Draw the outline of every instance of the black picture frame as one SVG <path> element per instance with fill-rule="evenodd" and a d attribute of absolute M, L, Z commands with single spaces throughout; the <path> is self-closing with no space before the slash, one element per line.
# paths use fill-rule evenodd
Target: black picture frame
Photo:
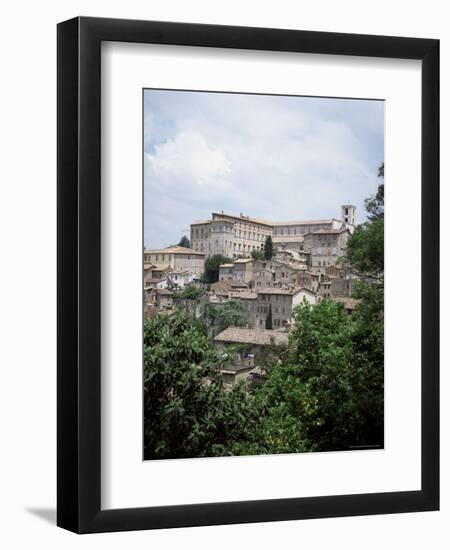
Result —
<path fill-rule="evenodd" d="M 85 533 L 285 520 L 439 510 L 439 40 L 425 39 L 179 23 L 78 17 L 58 24 L 58 123 L 57 132 L 58 154 L 58 269 L 57 438 L 57 525 L 77 533 Z M 100 413 L 101 373 L 100 363 L 101 301 L 100 167 L 101 163 L 100 132 L 101 123 L 100 52 L 102 41 L 146 43 L 391 58 L 417 59 L 422 61 L 422 228 L 421 411 L 421 491 L 414 491 L 213 503 L 105 510 L 101 510 L 101 417 Z"/>

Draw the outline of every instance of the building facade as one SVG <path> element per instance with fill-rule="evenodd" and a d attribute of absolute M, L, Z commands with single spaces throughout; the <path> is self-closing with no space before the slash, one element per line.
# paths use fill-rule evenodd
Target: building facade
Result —
<path fill-rule="evenodd" d="M 315 293 L 305 289 L 290 289 L 292 290 L 270 287 L 257 291 L 257 298 L 253 322 L 254 328 L 265 328 L 267 317 L 271 310 L 272 318 L 272 327 L 274 330 L 292 325 L 292 311 L 295 306 L 301 304 L 305 298 L 310 303 L 315 303 Z"/>
<path fill-rule="evenodd" d="M 334 230 L 319 230 L 305 235 L 303 245 L 305 250 L 311 253 L 311 267 L 314 271 L 318 271 L 325 274 L 327 267 L 336 265 L 337 259 L 341 256 L 345 255 L 346 249 L 346 245 L 350 232 L 348 228 Z"/>
<path fill-rule="evenodd" d="M 144 268 L 151 264 L 160 269 L 167 269 L 180 272 L 187 271 L 192 274 L 200 276 L 204 273 L 205 254 L 193 249 L 177 246 L 173 246 L 161 249 L 149 249 L 144 251 Z"/>
<path fill-rule="evenodd" d="M 202 253 L 207 257 L 218 254 L 231 258 L 250 257 L 253 251 L 263 251 L 267 236 L 271 236 L 275 248 L 279 250 L 288 249 L 292 251 L 302 250 L 305 236 L 318 231 L 329 231 L 347 229 L 352 232 L 354 228 L 356 207 L 344 204 L 341 208 L 341 219 L 334 218 L 321 220 L 281 222 L 264 220 L 244 215 L 235 216 L 229 214 L 213 212 L 210 220 L 196 221 L 191 224 L 191 246 L 197 252 Z"/>

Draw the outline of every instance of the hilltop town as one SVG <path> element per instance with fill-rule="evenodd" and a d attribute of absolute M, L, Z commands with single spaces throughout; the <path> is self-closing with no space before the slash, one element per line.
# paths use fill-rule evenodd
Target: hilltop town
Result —
<path fill-rule="evenodd" d="M 198 318 L 203 318 L 209 326 L 209 335 L 216 348 L 238 345 L 246 349 L 235 365 L 223 373 L 225 380 L 231 383 L 250 374 L 257 376 L 258 370 L 255 361 L 256 352 L 269 345 L 286 343 L 289 330 L 293 325 L 293 308 L 304 302 L 314 305 L 325 299 L 341 302 L 350 315 L 358 301 L 353 297 L 356 275 L 344 267 L 341 260 L 345 255 L 347 239 L 354 232 L 356 209 L 353 205 L 342 205 L 340 218 L 285 222 L 264 220 L 247 216 L 213 212 L 210 219 L 191 222 L 190 239 L 184 237 L 180 243 L 189 245 L 144 250 L 144 318 L 152 318 L 158 315 L 171 315 L 178 309 L 183 309 Z M 232 307 L 240 314 L 239 322 L 219 325 L 219 333 L 211 318 Z M 212 274 L 207 270 L 216 259 L 221 260 Z"/>

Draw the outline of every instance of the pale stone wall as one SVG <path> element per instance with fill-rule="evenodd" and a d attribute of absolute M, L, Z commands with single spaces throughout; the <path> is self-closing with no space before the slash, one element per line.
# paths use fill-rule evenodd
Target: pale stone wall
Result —
<path fill-rule="evenodd" d="M 221 213 L 213 213 L 211 220 L 191 223 L 191 245 L 194 250 L 205 253 L 206 257 L 217 254 L 231 258 L 250 257 L 253 251 L 262 251 L 267 237 L 271 235 L 275 249 L 280 249 L 288 248 L 299 251 L 304 247 L 304 237 L 310 233 L 322 230 L 337 230 L 346 225 L 343 220 L 334 219 L 305 222 L 272 222 L 254 219 L 244 215 L 234 216 Z M 342 213 L 349 209 L 348 205 L 342 207 Z M 350 229 L 354 227 L 349 222 L 348 225 Z M 352 215 L 354 220 L 354 209 Z"/>
<path fill-rule="evenodd" d="M 329 233 L 311 233 L 305 236 L 304 244 L 304 248 L 311 253 L 311 267 L 316 268 L 323 268 L 325 273 L 325 268 L 336 264 L 337 259 L 345 254 L 346 245 L 349 235 L 349 231 L 341 231 L 343 232 Z"/>
<path fill-rule="evenodd" d="M 170 247 L 166 249 L 156 250 L 149 250 L 144 252 L 144 262 L 153 264 L 159 269 L 169 269 L 175 271 L 187 271 L 200 277 L 204 270 L 205 255 L 193 252 L 189 254 L 189 249 L 181 249 L 181 251 L 175 250 L 179 247 Z"/>
<path fill-rule="evenodd" d="M 263 291 L 258 292 L 258 296 L 255 317 L 255 328 L 265 328 L 266 319 L 269 312 L 270 306 L 272 310 L 272 323 L 273 329 L 281 328 L 292 321 L 293 294 L 274 293 L 267 292 Z"/>
<path fill-rule="evenodd" d="M 204 271 L 204 266 L 205 260 L 203 256 L 181 254 L 179 255 L 174 255 L 174 270 L 179 271 L 187 271 L 200 277 Z"/>
<path fill-rule="evenodd" d="M 195 250 L 199 252 L 205 253 L 207 258 L 211 253 L 210 238 L 211 229 L 210 231 L 210 221 L 205 222 L 200 224 L 191 224 L 191 247 Z"/>

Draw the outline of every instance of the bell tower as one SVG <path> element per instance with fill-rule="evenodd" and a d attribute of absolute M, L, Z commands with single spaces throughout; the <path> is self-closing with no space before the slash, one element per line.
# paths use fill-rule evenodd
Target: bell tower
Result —
<path fill-rule="evenodd" d="M 353 205 L 346 204 L 341 206 L 341 217 L 342 221 L 348 225 L 355 226 L 356 220 L 356 207 Z"/>

